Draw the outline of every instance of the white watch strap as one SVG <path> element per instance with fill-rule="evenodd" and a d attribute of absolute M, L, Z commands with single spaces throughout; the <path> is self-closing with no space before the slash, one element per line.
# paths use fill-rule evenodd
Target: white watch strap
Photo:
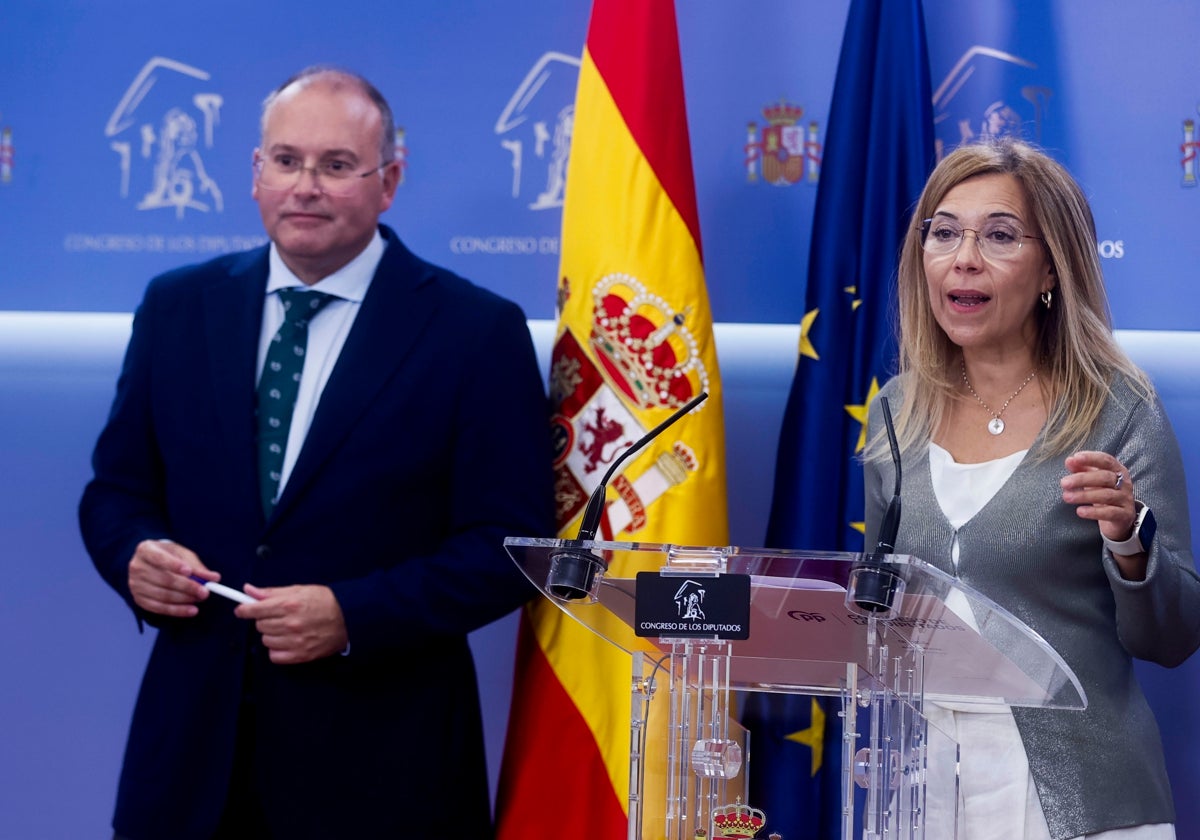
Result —
<path fill-rule="evenodd" d="M 1147 508 L 1142 502 L 1136 502 L 1137 512 L 1131 537 L 1123 541 L 1114 541 L 1102 536 L 1104 544 L 1112 554 L 1133 555 L 1142 553 L 1146 550 L 1140 539 L 1140 530 Z"/>

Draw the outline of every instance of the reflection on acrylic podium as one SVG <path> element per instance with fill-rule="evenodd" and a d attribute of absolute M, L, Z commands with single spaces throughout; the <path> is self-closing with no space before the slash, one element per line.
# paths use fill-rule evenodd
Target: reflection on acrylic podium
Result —
<path fill-rule="evenodd" d="M 630 655 L 632 671 L 628 840 L 694 840 L 698 838 L 748 838 L 771 828 L 769 817 L 747 800 L 747 778 L 753 773 L 752 740 L 730 713 L 733 691 L 758 691 L 840 698 L 842 757 L 842 838 L 852 840 L 856 815 L 865 840 L 925 838 L 927 802 L 949 803 L 949 815 L 936 840 L 957 835 L 957 748 L 952 737 L 929 722 L 925 713 L 931 703 L 967 709 L 1012 706 L 1083 709 L 1087 699 L 1073 672 L 1040 636 L 993 602 L 932 566 L 909 556 L 513 538 L 504 541 L 513 560 L 546 597 L 579 622 Z M 855 787 L 866 790 L 855 815 Z"/>

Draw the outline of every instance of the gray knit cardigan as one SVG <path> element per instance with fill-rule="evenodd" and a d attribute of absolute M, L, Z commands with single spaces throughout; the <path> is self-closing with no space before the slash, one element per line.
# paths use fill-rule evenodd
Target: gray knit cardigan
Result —
<path fill-rule="evenodd" d="M 996 495 L 958 531 L 960 555 L 956 572 L 949 555 L 954 534 L 933 493 L 927 446 L 902 453 L 903 511 L 895 552 L 916 556 L 952 575 L 1004 607 L 1043 636 L 1074 671 L 1086 692 L 1089 706 L 1083 711 L 1013 709 L 1052 838 L 1068 838 L 1115 828 L 1175 821 L 1159 730 L 1133 671 L 1133 656 L 1174 668 L 1200 646 L 1200 580 L 1193 561 L 1184 472 L 1177 439 L 1160 403 L 1143 401 L 1121 378 L 1083 448 L 1113 453 L 1128 469 L 1138 498 L 1151 507 L 1159 525 L 1150 550 L 1145 581 L 1125 581 L 1103 545 L 1096 522 L 1079 518 L 1062 497 L 1065 452 L 1035 463 L 1042 436 Z M 895 484 L 891 461 L 865 465 L 866 535 L 872 545 Z M 892 379 L 880 393 L 895 407 L 904 398 L 899 379 Z M 883 426 L 878 400 L 869 409 L 868 436 Z"/>

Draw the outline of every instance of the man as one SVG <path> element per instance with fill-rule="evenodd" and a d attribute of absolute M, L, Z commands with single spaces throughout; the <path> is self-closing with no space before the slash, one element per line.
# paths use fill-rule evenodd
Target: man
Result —
<path fill-rule="evenodd" d="M 165 274 L 152 281 L 138 310 L 112 411 L 98 442 L 79 512 L 85 543 L 101 575 L 158 634 L 133 717 L 113 822 L 117 838 L 156 840 L 434 836 L 489 837 L 491 830 L 476 681 L 466 634 L 513 609 L 533 593 L 502 549 L 504 536 L 553 533 L 547 405 L 524 317 L 516 306 L 414 256 L 378 218 L 392 203 L 399 177 L 391 112 L 382 96 L 364 79 L 339 70 L 312 67 L 285 83 L 265 102 L 253 189 L 271 245 Z M 250 603 L 234 604 L 201 585 L 211 581 L 246 592 Z"/>

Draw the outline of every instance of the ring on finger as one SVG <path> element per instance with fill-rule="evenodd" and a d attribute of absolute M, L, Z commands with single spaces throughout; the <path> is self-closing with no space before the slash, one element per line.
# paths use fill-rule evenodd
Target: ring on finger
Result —
<path fill-rule="evenodd" d="M 1118 472 L 1115 480 L 1114 489 L 1119 489 L 1122 485 L 1124 478 L 1124 473 Z"/>

